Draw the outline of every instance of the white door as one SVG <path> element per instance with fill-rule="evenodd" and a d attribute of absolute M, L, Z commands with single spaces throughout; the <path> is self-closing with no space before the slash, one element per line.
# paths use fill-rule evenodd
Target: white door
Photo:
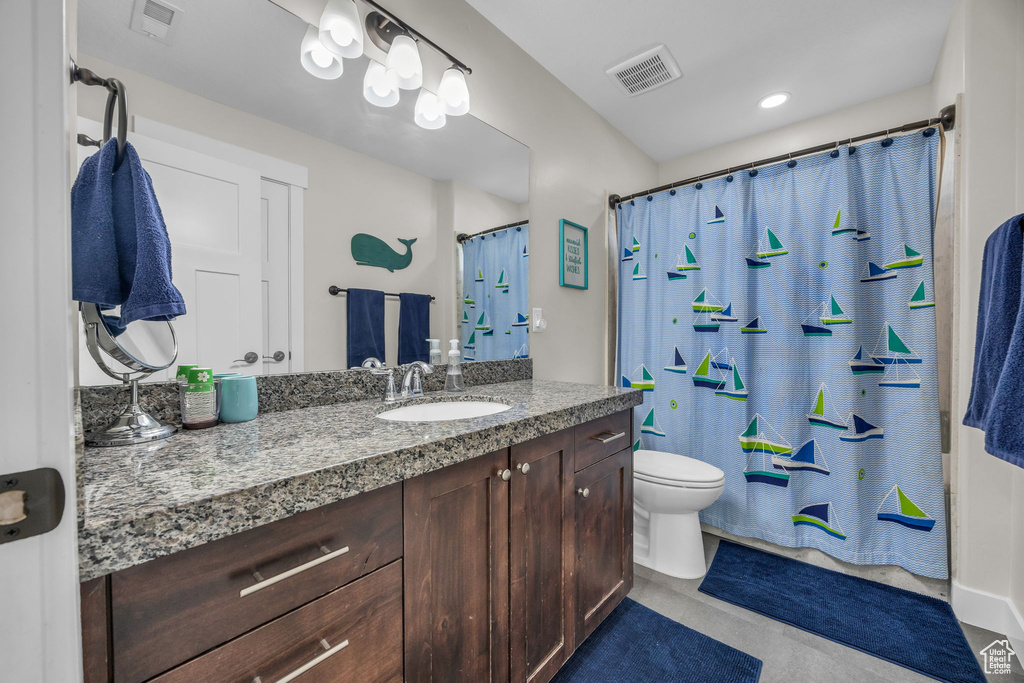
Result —
<path fill-rule="evenodd" d="M 262 201 L 262 288 L 263 354 L 264 374 L 284 374 L 292 371 L 289 331 L 289 230 L 290 207 L 289 202 L 290 186 L 284 184 L 263 179 L 261 183 Z M 284 356 L 281 361 L 275 359 Z"/>
<path fill-rule="evenodd" d="M 173 280 L 185 300 L 187 314 L 173 321 L 178 344 L 178 363 L 190 363 L 212 368 L 217 372 L 233 371 L 256 375 L 264 373 L 263 344 L 261 180 L 258 171 L 134 133 L 129 136 L 151 178 L 171 239 Z M 80 343 L 80 385 L 113 383 L 102 374 L 84 351 L 84 334 Z M 173 379 L 174 367 L 152 376 L 151 380 Z M 79 129 L 91 135 L 97 124 L 80 120 Z M 243 359 L 247 353 L 255 354 L 256 360 L 250 364 Z M 83 148 L 82 160 L 96 149 Z"/>
<path fill-rule="evenodd" d="M 0 544 L 0 680 L 33 683 L 59 683 L 82 680 L 78 606 L 78 564 L 72 402 L 72 328 L 70 312 L 70 228 L 68 201 L 71 152 L 67 109 L 68 59 L 64 31 L 64 3 L 59 0 L 1 0 L 0 5 L 0 65 L 17 66 L 6 73 L 3 87 L 12 89 L 0 97 L 0 129 L 6 132 L 0 163 L 0 291 L 12 301 L 17 312 L 17 332 L 0 335 L 0 358 L 5 359 L 0 401 L 0 475 L 50 466 L 60 473 L 66 491 L 63 519 L 53 531 Z"/>

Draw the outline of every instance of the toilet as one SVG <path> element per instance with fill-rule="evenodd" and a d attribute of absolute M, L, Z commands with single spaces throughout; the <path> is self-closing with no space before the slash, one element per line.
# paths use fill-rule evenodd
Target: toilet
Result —
<path fill-rule="evenodd" d="M 710 464 L 683 455 L 647 450 L 637 450 L 634 454 L 634 559 L 636 563 L 676 578 L 694 579 L 703 577 L 707 572 L 698 513 L 716 501 L 724 489 L 724 472 Z"/>

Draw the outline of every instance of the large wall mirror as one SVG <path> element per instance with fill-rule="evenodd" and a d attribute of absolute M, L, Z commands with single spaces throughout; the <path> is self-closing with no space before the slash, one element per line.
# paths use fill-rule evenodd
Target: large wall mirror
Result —
<path fill-rule="evenodd" d="M 362 57 L 343 60 L 343 75 L 330 81 L 312 76 L 300 63 L 300 46 L 310 24 L 317 22 L 326 0 L 172 0 L 178 12 L 169 38 L 162 40 L 132 28 L 137 3 L 126 0 L 78 0 L 78 65 L 123 82 L 128 95 L 129 136 L 153 182 L 172 244 L 174 282 L 185 298 L 188 313 L 175 321 L 180 363 L 197 363 L 219 371 L 258 374 L 347 369 L 346 292 L 350 288 L 430 294 L 430 336 L 443 342 L 457 337 L 470 347 L 465 356 L 481 360 L 527 356 L 529 148 L 471 115 L 449 116 L 441 129 L 427 130 L 413 122 L 417 90 L 402 90 L 398 104 L 385 108 L 368 103 L 362 91 L 369 60 L 384 62 L 386 54 L 366 39 Z M 77 89 L 79 131 L 99 138 L 106 94 L 101 87 Z M 386 362 L 397 363 L 399 298 L 385 297 Z M 448 61 L 423 46 L 424 88 L 435 90 Z M 112 382 L 82 352 L 78 383 L 85 385 Z M 513 227 L 459 243 L 455 239 L 509 224 Z M 368 251 L 379 265 L 357 265 Z M 171 380 L 173 368 L 149 379 Z M 353 235 L 364 237 L 353 257 Z M 82 146 L 79 161 L 96 151 Z M 371 9 L 356 0 L 363 19 Z M 472 94 L 475 74 L 466 78 Z"/>

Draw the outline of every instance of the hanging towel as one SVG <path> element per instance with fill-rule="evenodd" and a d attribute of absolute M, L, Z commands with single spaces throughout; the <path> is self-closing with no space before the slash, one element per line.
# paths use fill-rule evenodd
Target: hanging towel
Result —
<path fill-rule="evenodd" d="M 972 391 L 963 424 L 986 431 L 985 446 L 987 452 L 1024 468 L 1024 422 L 1020 414 L 1020 399 L 1024 390 L 1024 306 L 1021 299 L 1022 269 L 1024 265 L 1021 230 L 1024 225 L 1024 213 L 1005 222 L 987 239 L 983 260 Z"/>
<path fill-rule="evenodd" d="M 430 315 L 430 296 L 426 295 L 410 293 L 400 293 L 399 343 L 398 358 L 399 365 L 419 360 L 425 362 L 429 360 L 429 345 L 426 340 L 430 335 L 429 319 Z"/>
<path fill-rule="evenodd" d="M 368 357 L 375 357 L 383 362 L 385 358 L 384 297 L 383 291 L 349 288 L 347 295 L 347 344 L 348 368 L 358 368 Z"/>
<path fill-rule="evenodd" d="M 149 175 L 142 167 L 138 154 L 130 143 L 126 145 L 124 161 L 117 170 L 113 169 L 117 151 L 117 139 L 112 139 L 97 153 L 85 160 L 72 190 L 72 240 L 73 300 L 98 304 L 102 311 L 121 305 L 120 318 L 104 317 L 112 331 L 120 332 L 131 322 L 137 320 L 167 321 L 186 313 L 183 298 L 172 282 L 171 263 L 171 247 L 164 221 Z"/>

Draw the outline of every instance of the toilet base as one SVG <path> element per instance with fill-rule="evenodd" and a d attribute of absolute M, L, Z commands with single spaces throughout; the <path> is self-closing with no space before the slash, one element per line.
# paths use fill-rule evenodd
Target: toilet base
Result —
<path fill-rule="evenodd" d="M 674 578 L 689 579 L 701 579 L 707 572 L 698 512 L 678 514 L 652 513 L 635 506 L 634 523 L 634 562 Z"/>

